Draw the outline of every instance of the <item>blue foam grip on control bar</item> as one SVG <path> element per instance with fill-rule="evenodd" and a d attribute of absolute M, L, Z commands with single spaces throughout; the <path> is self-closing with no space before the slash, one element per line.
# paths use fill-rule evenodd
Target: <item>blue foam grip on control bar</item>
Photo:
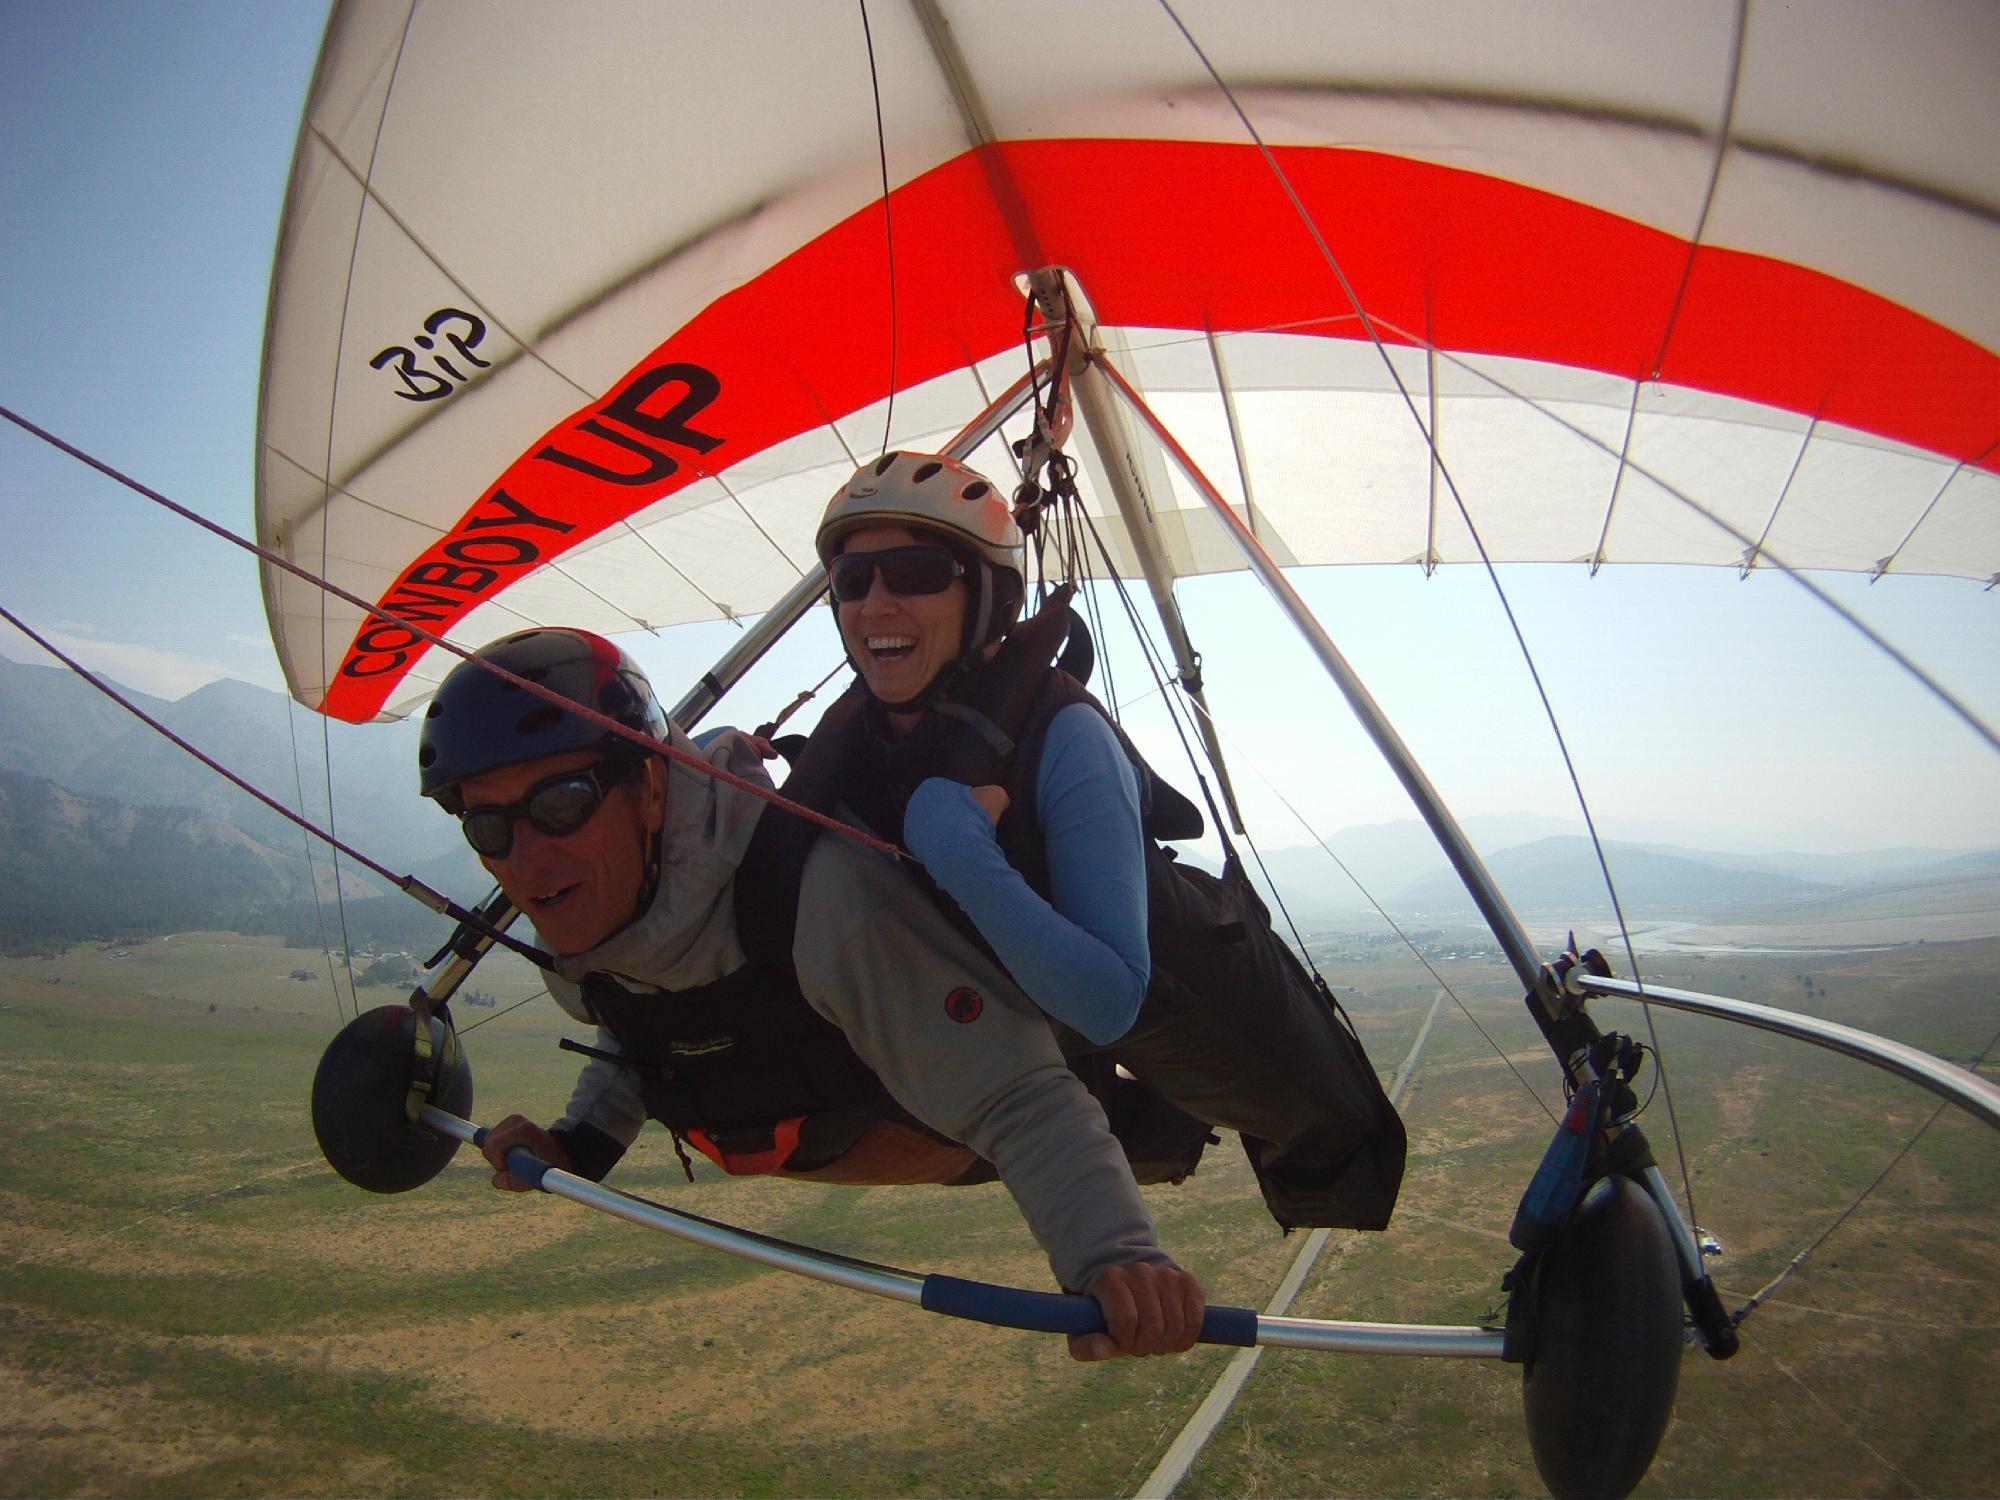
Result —
<path fill-rule="evenodd" d="M 996 1326 L 1034 1331 L 1072 1334 L 1104 1331 L 1105 1323 L 1097 1303 L 1088 1297 L 1011 1288 L 934 1273 L 924 1277 L 919 1301 L 923 1309 Z M 1198 1342 L 1248 1347 L 1257 1343 L 1257 1314 L 1250 1309 L 1211 1306 L 1206 1309 Z"/>
<path fill-rule="evenodd" d="M 550 1164 L 536 1156 L 526 1148 L 517 1146 L 509 1149 L 506 1157 L 509 1172 L 532 1188 L 541 1190 L 545 1174 L 552 1169 Z"/>
<path fill-rule="evenodd" d="M 517 1178 L 537 1190 L 542 1188 L 544 1175 L 552 1169 L 550 1164 L 535 1156 L 526 1148 L 517 1146 L 509 1150 L 506 1158 L 509 1171 Z M 480 1127 L 473 1132 L 473 1145 L 483 1147 L 491 1127 Z"/>

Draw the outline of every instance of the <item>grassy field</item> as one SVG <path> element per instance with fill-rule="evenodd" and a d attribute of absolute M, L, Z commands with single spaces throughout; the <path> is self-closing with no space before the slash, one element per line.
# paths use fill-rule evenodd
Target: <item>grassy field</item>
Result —
<path fill-rule="evenodd" d="M 416 1193 L 374 1198 L 340 1182 L 318 1157 L 305 1107 L 314 1062 L 339 1020 L 323 957 L 247 940 L 200 936 L 0 965 L 0 1495 L 1119 1494 L 1136 1488 L 1230 1357 L 1224 1350 L 1087 1368 L 1069 1364 L 1059 1339 L 989 1330 L 751 1267 L 543 1197 L 493 1194 L 469 1152 Z M 1723 1366 L 1690 1355 L 1675 1423 L 1642 1493 L 1661 1495 L 1980 1495 L 2000 1486 L 1999 1138 L 1950 1113 L 1745 1330 L 1745 1353 Z M 1843 1059 L 1713 1021 L 1658 1015 L 1701 1217 L 1731 1251 L 1717 1273 L 1736 1307 L 1832 1222 L 1932 1113 L 1928 1097 Z M 1272 1351 L 1180 1492 L 1186 1495 L 1535 1493 L 1514 1370 L 1494 1363 L 1371 1359 Z M 1447 1007 L 1405 1101 L 1413 1155 L 1397 1223 L 1383 1236 L 1338 1236 L 1292 1311 L 1313 1316 L 1463 1324 L 1497 1309 L 1513 1204 L 1552 1128 L 1541 1106 L 1460 1009 Z M 723 1180 L 702 1162 L 691 1186 L 657 1133 L 620 1166 L 615 1183 L 696 1211 L 877 1261 L 1043 1287 L 1048 1269 L 999 1188 L 842 1190 Z M 1996 1027 L 2000 941 L 1865 954 L 1664 959 L 1649 979 L 1807 1008 L 1967 1061 Z M 1269 1225 L 1233 1141 L 1183 1187 L 1151 1191 L 1165 1239 L 1225 1303 L 1263 1305 L 1297 1248 Z M 500 1007 L 464 1013 L 482 1117 L 558 1111 L 574 1073 L 551 1005 L 502 1012 L 537 988 L 527 969 L 496 962 L 478 978 Z M 1437 987 L 1413 962 L 1384 955 L 1334 972 L 1385 1075 L 1399 1063 Z M 1516 996 L 1488 963 L 1439 966 L 1493 1042 L 1554 1107 L 1553 1069 Z M 1646 1117 L 1670 1178 L 1680 1179 L 1663 1097 Z M 1600 1020 L 1647 1033 L 1635 1007 L 1605 1003 Z"/>

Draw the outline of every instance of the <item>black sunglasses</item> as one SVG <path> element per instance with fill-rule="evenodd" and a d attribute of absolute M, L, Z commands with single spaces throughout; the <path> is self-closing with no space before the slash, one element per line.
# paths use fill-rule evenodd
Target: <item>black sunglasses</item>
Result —
<path fill-rule="evenodd" d="M 515 822 L 524 817 L 541 833 L 554 838 L 573 834 L 592 818 L 612 789 L 635 775 L 641 763 L 632 759 L 592 765 L 560 773 L 535 784 L 524 797 L 510 804 L 469 809 L 459 816 L 468 844 L 480 855 L 498 860 L 507 857 L 513 847 Z"/>
<path fill-rule="evenodd" d="M 948 548 L 937 545 L 909 545 L 882 550 L 843 554 L 833 559 L 828 568 L 833 599 L 841 604 L 866 598 L 878 568 L 888 592 L 899 596 L 934 595 L 946 589 L 965 569 Z"/>

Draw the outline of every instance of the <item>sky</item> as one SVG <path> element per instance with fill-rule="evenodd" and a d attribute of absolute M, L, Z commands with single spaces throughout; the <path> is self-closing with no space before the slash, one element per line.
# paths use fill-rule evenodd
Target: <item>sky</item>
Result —
<path fill-rule="evenodd" d="M 251 531 L 257 387 L 270 263 L 292 150 L 325 15 L 321 4 L 0 0 L 0 402 L 239 534 Z M 1699 569 L 1516 567 L 1501 576 L 1602 832 L 1746 851 L 1917 845 L 1949 849 L 2000 844 L 2000 757 L 1891 662 L 1782 576 Z M 252 558 L 7 426 L 0 436 L 0 602 L 93 668 L 155 695 L 175 698 L 221 675 L 280 688 Z M 1491 581 L 1477 569 L 1309 569 L 1296 582 L 1460 816 L 1522 812 L 1576 821 L 1577 795 Z M 1252 827 L 1271 848 L 1412 814 L 1407 798 L 1251 579 L 1239 576 L 1185 584 L 1181 593 Z M 2000 593 L 1963 580 L 1824 578 L 1825 583 L 1993 723 L 2000 723 Z M 754 724 L 837 664 L 832 626 L 821 610 L 773 655 L 719 717 Z M 628 641 L 671 701 L 734 637 L 721 623 Z M 1149 754 L 1186 785 L 1149 681 L 1130 649 L 1114 643 L 1115 685 Z M 0 652 L 23 662 L 48 658 L 0 624 Z"/>

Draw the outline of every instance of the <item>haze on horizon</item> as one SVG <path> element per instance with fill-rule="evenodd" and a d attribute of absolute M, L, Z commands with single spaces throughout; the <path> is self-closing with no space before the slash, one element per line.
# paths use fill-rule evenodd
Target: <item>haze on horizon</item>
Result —
<path fill-rule="evenodd" d="M 1267 639 L 1255 682 L 1234 684 L 1211 676 L 1210 692 L 1225 738 L 1225 758 L 1257 843 L 1266 853 L 1407 839 L 1423 846 L 1431 841 L 1413 807 L 1315 665 L 1308 664 L 1298 686 L 1272 688 L 1272 678 L 1286 675 L 1283 653 Z M 1871 808 L 1847 798 L 1828 809 L 1803 808 L 1797 796 L 1744 816 L 1698 787 L 1664 784 L 1633 806 L 1608 793 L 1593 795 L 1592 811 L 1603 839 L 1744 855 L 1833 854 L 1914 847 L 1953 853 L 2000 845 L 2000 818 L 1956 817 L 1919 823 L 1895 807 Z M 1408 736 L 1451 808 L 1483 852 L 1586 829 L 1545 726 L 1528 718 L 1526 745 L 1482 745 L 1451 734 L 1429 747 Z M 803 622 L 711 717 L 708 724 L 761 722 L 836 664 L 829 622 L 818 612 Z M 198 659 L 60 635 L 55 642 L 116 683 L 172 702 L 221 679 L 243 681 Z M 1132 707 L 1126 721 L 1151 761 L 1193 797 L 1200 792 L 1135 652 L 1113 641 L 1113 682 Z M 726 627 L 694 626 L 671 631 L 664 642 L 624 638 L 669 699 L 734 636 Z M 359 736 L 406 741 L 413 764 L 416 722 L 361 726 L 329 723 L 293 705 L 307 776 L 315 776 L 322 728 L 336 757 Z M 1239 723 L 1240 698 L 1258 689 L 1280 700 L 1251 705 L 1241 717 L 1268 730 L 1291 715 L 1292 733 L 1261 737 Z M 0 656 L 62 671 L 28 641 L 0 639 Z M 1782 764 L 1737 769 L 1738 785 L 1798 779 Z M 845 680 L 841 675 L 785 726 L 806 730 Z M 1629 756 L 1659 765 L 1658 745 L 1648 738 Z M 271 695 L 275 732 L 285 701 L 270 683 L 253 684 Z M 1312 766 L 1315 753 L 1342 767 L 1337 782 Z M 1220 858 L 1212 837 L 1194 846 L 1194 852 Z M 1421 705 L 1421 691 L 1391 684 L 1382 699 L 1400 690 Z M 1697 764 L 1699 751 L 1683 744 L 1674 754 Z M 391 791 L 415 802 L 414 785 Z M 1512 775 L 1544 759 L 1534 776 Z M 1493 714 L 1490 700 L 1466 714 Z M 226 762 L 227 746 L 204 746 Z M 1596 767 L 1584 761 L 1586 792 Z M 1329 864 L 1326 878 L 1340 885 L 1340 873 Z M 1614 785 L 1630 789 L 1630 776 L 1615 776 Z"/>

